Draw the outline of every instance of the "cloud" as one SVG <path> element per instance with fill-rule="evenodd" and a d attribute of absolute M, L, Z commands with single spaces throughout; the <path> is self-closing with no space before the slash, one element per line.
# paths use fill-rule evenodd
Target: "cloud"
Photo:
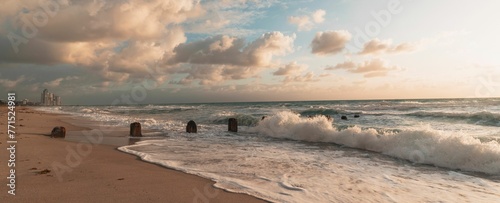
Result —
<path fill-rule="evenodd" d="M 237 1 L 231 0 L 209 0 L 200 2 L 205 12 L 204 15 L 192 20 L 188 21 L 185 25 L 186 32 L 193 33 L 216 35 L 222 35 L 229 34 L 233 36 L 242 36 L 264 32 L 262 30 L 245 28 L 245 27 L 253 22 L 262 18 L 265 14 L 263 10 L 279 3 L 279 1 L 259 0 L 241 0 Z"/>
<path fill-rule="evenodd" d="M 29 0 L 16 7 L 12 6 L 15 11 L 12 15 L 7 18 L 3 18 L 2 24 L 8 25 L 15 30 L 21 31 L 22 27 L 32 27 L 37 31 L 36 38 L 54 42 L 84 42 L 104 40 L 125 40 L 129 39 L 142 40 L 146 40 L 157 39 L 163 36 L 166 26 L 177 24 L 205 13 L 198 1 L 194 0 L 181 1 L 169 0 L 153 0 L 145 2 L 132 0 L 114 1 L 73 1 L 70 3 L 59 3 L 63 1 L 51 1 L 54 6 L 59 9 L 54 9 L 53 14 L 44 12 L 47 10 L 43 3 L 39 3 L 35 0 Z M 40 12 L 48 14 L 53 17 L 47 19 L 45 23 L 41 24 L 37 24 L 35 19 L 39 16 Z"/>
<path fill-rule="evenodd" d="M 278 70 L 273 73 L 273 75 L 278 76 L 283 76 L 294 75 L 299 74 L 306 69 L 307 69 L 307 66 L 305 65 L 301 65 L 296 63 L 298 62 L 292 62 L 288 64 L 287 64 L 283 67 L 279 68 Z"/>
<path fill-rule="evenodd" d="M 291 16 L 288 18 L 288 22 L 292 24 L 297 25 L 298 29 L 298 31 L 304 31 L 311 30 L 313 26 L 313 24 L 309 16 Z"/>
<path fill-rule="evenodd" d="M 328 73 L 327 73 L 323 73 L 318 76 L 320 77 L 329 77 L 333 75 Z"/>
<path fill-rule="evenodd" d="M 4 79 L 0 79 L 0 85 L 1 85 L 6 88 L 14 88 L 18 86 L 18 85 L 26 80 L 26 77 L 23 75 L 21 76 L 15 80 Z"/>
<path fill-rule="evenodd" d="M 221 83 L 227 80 L 238 80 L 256 76 L 261 71 L 265 68 L 274 66 L 273 57 L 280 56 L 293 51 L 293 44 L 295 36 L 287 36 L 279 32 L 270 32 L 262 35 L 253 41 L 247 44 L 243 38 L 220 35 L 211 37 L 201 40 L 181 44 L 174 49 L 171 56 L 167 57 L 166 64 L 170 66 L 179 66 L 177 74 L 187 74 L 186 78 L 176 81 L 169 82 L 173 84 L 190 85 L 194 80 L 199 80 L 201 85 L 212 85 Z"/>
<path fill-rule="evenodd" d="M 325 18 L 323 17 L 326 15 L 326 11 L 321 9 L 319 9 L 312 13 L 307 15 L 293 16 L 289 16 L 288 18 L 288 22 L 297 26 L 299 32 L 300 31 L 306 31 L 310 30 L 315 26 L 313 25 L 318 24 L 324 22 Z"/>
<path fill-rule="evenodd" d="M 347 62 L 340 63 L 334 66 L 332 66 L 325 68 L 325 70 L 329 70 L 346 69 L 348 70 L 356 68 L 357 64 L 351 61 L 345 61 Z"/>
<path fill-rule="evenodd" d="M 210 86 L 217 85 L 229 80 L 239 80 L 258 76 L 256 75 L 262 71 L 262 67 L 253 67 L 226 65 L 197 64 L 194 64 L 180 69 L 177 73 L 180 74 L 186 74 L 188 75 L 179 80 L 173 80 L 169 82 L 170 84 L 185 85 L 191 85 L 194 81 L 199 81 L 198 85 Z"/>
<path fill-rule="evenodd" d="M 283 55 L 292 51 L 295 36 L 287 36 L 279 32 L 270 32 L 262 35 L 257 39 L 248 44 L 245 44 L 245 39 L 220 35 L 193 42 L 181 44 L 173 50 L 173 56 L 166 62 L 169 64 L 187 63 L 196 64 L 211 64 L 244 66 L 266 66 L 270 65 L 273 56 Z"/>
<path fill-rule="evenodd" d="M 223 8 L 230 8 L 235 7 L 243 9 L 257 8 L 260 9 L 264 8 L 268 8 L 278 3 L 282 4 L 285 2 L 280 2 L 280 0 L 207 0 L 221 6 Z"/>
<path fill-rule="evenodd" d="M 303 75 L 302 74 L 304 71 L 308 69 L 307 65 L 299 64 L 298 63 L 294 61 L 287 64 L 282 67 L 280 67 L 277 71 L 273 72 L 274 77 L 275 76 L 285 76 L 282 81 L 284 84 L 293 83 L 318 82 L 320 77 L 326 77 L 326 75 L 315 76 L 313 72 L 308 72 Z"/>
<path fill-rule="evenodd" d="M 325 18 L 323 17 L 326 15 L 326 11 L 321 9 L 317 10 L 312 14 L 313 21 L 316 23 L 320 23 L 324 22 Z"/>
<path fill-rule="evenodd" d="M 387 65 L 387 63 L 381 59 L 376 58 L 371 60 L 362 62 L 363 63 L 355 63 L 351 61 L 347 61 L 342 63 L 340 63 L 334 66 L 325 68 L 325 70 L 336 70 L 343 69 L 353 73 L 363 74 L 365 78 L 372 77 L 378 77 L 385 76 L 391 71 L 400 70 L 402 69 L 396 66 L 391 66 Z"/>
<path fill-rule="evenodd" d="M 313 74 L 315 73 L 311 72 L 307 72 L 307 73 L 303 75 L 291 76 L 286 76 L 283 81 L 283 83 L 290 83 L 295 82 L 299 83 L 310 82 L 315 82 L 319 81 L 318 77 Z"/>
<path fill-rule="evenodd" d="M 311 43 L 312 51 L 313 54 L 319 55 L 336 54 L 344 50 L 347 43 L 351 38 L 351 34 L 348 31 L 344 30 L 340 30 L 338 31 L 334 31 L 318 32 L 314 38 Z"/>
<path fill-rule="evenodd" d="M 62 81 L 64 78 L 60 78 L 56 79 L 52 81 L 44 83 L 43 85 L 47 87 L 55 87 L 59 86 Z"/>
<path fill-rule="evenodd" d="M 134 1 L 136 0 L 110 1 L 97 0 L 93 1 L 45 1 L 52 2 L 53 13 L 45 13 L 49 17 L 43 24 L 37 23 L 36 18 L 40 13 L 46 12 L 44 5 L 36 0 L 28 0 L 21 3 L 14 3 L 10 0 L 2 10 L 9 10 L 0 20 L 0 63 L 7 64 L 17 63 L 43 65 L 69 64 L 89 69 L 93 73 L 99 76 L 103 81 L 122 82 L 133 79 L 137 80 L 145 77 L 157 67 L 157 62 L 162 60 L 165 54 L 172 51 L 174 47 L 186 41 L 184 31 L 180 24 L 203 15 L 205 11 L 197 0 L 178 1 L 168 0 Z M 20 42 L 17 54 L 11 45 L 12 35 Z M 158 76 L 160 82 L 165 76 Z M 26 30 L 30 31 L 30 35 L 26 36 Z M 161 75 L 160 71 L 155 75 Z"/>
<path fill-rule="evenodd" d="M 76 76 L 67 76 L 69 77 L 62 78 L 58 78 L 54 80 L 47 82 L 43 83 L 43 86 L 52 88 L 60 86 L 61 82 L 66 81 L 76 80 L 80 78 Z"/>
<path fill-rule="evenodd" d="M 230 80 L 239 80 L 256 76 L 266 68 L 275 67 L 279 64 L 274 58 L 292 52 L 295 35 L 285 35 L 279 32 L 268 32 L 249 42 L 242 36 L 251 33 L 241 26 L 250 24 L 260 17 L 270 7 L 281 2 L 273 0 L 209 1 L 189 0 L 185 1 L 167 0 L 154 0 L 146 1 L 126 0 L 114 1 L 104 0 L 82 1 L 47 1 L 55 3 L 54 11 L 43 25 L 32 25 L 34 17 L 45 10 L 38 0 L 27 0 L 20 3 L 14 0 L 6 0 L 0 10 L 0 65 L 7 66 L 23 64 L 31 67 L 44 66 L 68 66 L 86 70 L 81 72 L 93 74 L 88 78 L 82 78 L 81 82 L 94 83 L 88 87 L 107 88 L 117 87 L 128 82 L 139 82 L 151 76 L 157 87 L 169 78 L 171 84 L 187 85 L 197 81 L 201 84 L 218 84 Z M 220 30 L 222 34 L 229 32 L 233 35 L 221 34 L 201 40 L 197 40 L 186 43 L 187 39 L 186 33 L 211 34 Z M 64 77 L 51 76 L 49 81 L 36 81 L 36 84 L 55 88 L 61 84 L 66 85 Z M 15 52 L 8 37 L 10 33 L 24 40 L 18 45 L 19 52 Z M 26 37 L 23 33 L 27 26 L 33 36 Z M 13 81 L 2 80 L 7 85 Z M 259 31 L 252 29 L 252 36 Z"/>
<path fill-rule="evenodd" d="M 403 43 L 396 45 L 392 45 L 392 41 L 390 40 L 386 40 L 382 41 L 377 38 L 375 38 L 365 44 L 363 50 L 358 54 L 362 55 L 366 55 L 371 54 L 375 55 L 382 54 L 386 54 L 384 53 L 391 54 L 409 52 L 411 52 L 417 49 L 417 44 L 415 43 Z"/>
<path fill-rule="evenodd" d="M 188 77 L 190 78 L 183 78 L 179 80 L 172 80 L 168 83 L 170 84 L 179 85 L 191 85 L 193 81 L 193 77 Z"/>

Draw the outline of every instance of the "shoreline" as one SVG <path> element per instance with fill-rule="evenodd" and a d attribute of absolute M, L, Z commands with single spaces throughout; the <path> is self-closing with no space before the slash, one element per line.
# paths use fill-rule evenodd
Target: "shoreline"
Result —
<path fill-rule="evenodd" d="M 68 121 L 64 114 L 45 113 L 29 107 L 16 107 L 16 133 L 18 142 L 16 148 L 16 196 L 7 193 L 8 180 L 4 178 L 0 195 L 0 202 L 25 202 L 48 201 L 55 199 L 66 202 L 87 202 L 94 201 L 153 202 L 268 202 L 246 194 L 229 192 L 225 190 L 214 187 L 215 181 L 143 161 L 138 156 L 119 151 L 116 146 L 99 142 L 99 134 L 90 128 L 75 125 Z M 59 139 L 47 137 L 54 126 L 65 126 L 67 134 L 87 132 L 89 142 L 72 141 L 65 139 Z M 0 135 L 5 136 L 0 142 L 0 147 L 7 149 L 6 121 L 0 121 L 1 127 Z M 0 176 L 5 177 L 9 176 L 9 169 L 5 163 L 0 168 Z M 1 162 L 9 160 L 8 153 L 0 153 Z M 0 111 L 3 116 L 7 109 L 3 107 Z"/>

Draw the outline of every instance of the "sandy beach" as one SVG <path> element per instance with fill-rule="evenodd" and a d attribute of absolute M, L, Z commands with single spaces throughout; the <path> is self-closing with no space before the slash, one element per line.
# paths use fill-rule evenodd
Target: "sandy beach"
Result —
<path fill-rule="evenodd" d="M 65 122 L 69 118 L 64 115 L 42 113 L 30 108 L 22 107 L 16 108 L 16 130 L 17 138 L 15 167 L 16 173 L 16 196 L 7 193 L 9 169 L 6 163 L 9 159 L 7 140 L 7 125 L 6 106 L 1 106 L 1 114 L 3 118 L 0 122 L 1 126 L 0 133 L 2 137 L 0 145 L 3 151 L 0 155 L 0 172 L 2 187 L 0 195 L 0 202 L 266 202 L 248 195 L 232 193 L 213 187 L 213 181 L 202 178 L 141 161 L 135 156 L 118 151 L 115 146 L 73 142 L 49 137 L 50 132 L 54 126 L 64 126 L 68 132 L 90 130 L 83 127 L 76 126 Z"/>

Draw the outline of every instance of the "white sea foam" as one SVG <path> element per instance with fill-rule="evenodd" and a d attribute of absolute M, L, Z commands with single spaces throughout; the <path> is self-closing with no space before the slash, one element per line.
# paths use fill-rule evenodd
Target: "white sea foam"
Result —
<path fill-rule="evenodd" d="M 313 142 L 330 142 L 355 148 L 368 150 L 381 153 L 419 163 L 427 164 L 454 169 L 487 173 L 500 175 L 500 144 L 493 140 L 489 142 L 483 143 L 479 139 L 463 134 L 453 134 L 430 129 L 406 130 L 399 132 L 388 131 L 386 132 L 379 132 L 374 129 L 362 129 L 359 127 L 353 127 L 339 131 L 332 127 L 332 123 L 324 117 L 304 118 L 294 113 L 285 111 L 272 116 L 260 122 L 258 126 L 253 129 L 257 132 L 272 137 Z"/>
<path fill-rule="evenodd" d="M 462 174 L 458 172 L 450 172 L 423 165 L 415 165 L 402 164 L 398 161 L 377 153 L 355 150 L 325 143 L 309 143 L 257 137 L 235 136 L 214 136 L 203 133 L 197 135 L 185 134 L 173 134 L 163 140 L 151 140 L 139 142 L 135 145 L 120 147 L 119 150 L 139 156 L 143 160 L 214 180 L 215 186 L 230 191 L 248 194 L 275 202 L 434 202 L 461 202 L 472 200 L 483 202 L 491 202 L 500 198 L 496 191 L 500 190 L 500 184 L 493 181 Z"/>
<path fill-rule="evenodd" d="M 418 163 L 429 164 L 442 167 L 492 174 L 500 174 L 500 146 L 494 136 L 490 135 L 485 138 L 475 138 L 466 133 L 458 131 L 439 131 L 428 128 L 430 127 L 413 126 L 413 130 L 406 129 L 401 131 L 387 131 L 363 128 L 356 126 L 339 131 L 324 117 L 305 118 L 298 114 L 287 111 L 278 112 L 261 121 L 254 116 L 236 113 L 232 111 L 219 111 L 206 117 L 207 124 L 226 124 L 227 116 L 234 116 L 238 118 L 240 125 L 246 125 L 251 126 L 258 122 L 258 125 L 249 131 L 270 137 L 312 142 L 325 142 L 334 143 L 350 147 L 377 152 Z M 72 113 L 84 116 L 108 125 L 121 126 L 127 127 L 132 122 L 141 122 L 145 129 L 164 131 L 182 131 L 187 120 L 173 120 L 161 115 L 154 117 L 148 114 L 136 114 L 118 115 L 107 112 L 108 107 L 71 107 Z M 467 116 L 472 115 L 482 117 L 483 113 L 489 119 L 492 113 L 482 112 L 480 113 L 454 113 L 450 115 Z M 43 107 L 44 110 L 52 112 L 62 112 L 61 107 Z M 207 129 L 218 129 L 215 126 L 201 124 L 201 127 Z M 141 110 L 136 107 L 121 107 L 120 110 L 135 109 Z M 433 111 L 424 115 L 434 115 Z M 192 109 L 197 108 L 192 106 L 184 106 Z M 172 106 L 167 108 L 174 109 Z M 153 107 L 147 107 L 153 110 Z"/>
<path fill-rule="evenodd" d="M 406 114 L 414 112 L 448 112 L 452 113 L 488 111 L 494 113 L 498 111 L 497 103 L 478 99 L 477 105 L 471 101 L 418 101 L 422 104 L 400 101 L 313 102 L 226 104 L 122 106 L 80 106 L 42 107 L 54 112 L 69 112 L 74 115 L 87 117 L 106 125 L 127 127 L 132 122 L 141 122 L 145 130 L 162 131 L 156 134 L 143 133 L 163 140 L 146 140 L 135 145 L 120 147 L 120 150 L 140 156 L 143 160 L 215 180 L 216 186 L 228 190 L 252 195 L 276 202 L 494 202 L 500 199 L 500 188 L 498 170 L 498 144 L 499 130 L 493 126 L 478 125 L 473 122 L 465 124 L 454 120 L 431 116 L 423 118 Z M 339 114 L 360 112 L 363 108 L 363 113 L 359 119 L 348 114 L 349 120 L 329 121 L 322 117 L 304 118 L 309 115 L 336 113 L 328 110 L 339 110 Z M 239 126 L 239 133 L 228 133 L 226 123 L 227 117 L 237 117 L 240 124 L 258 122 L 256 127 Z M 185 123 L 194 119 L 198 125 L 198 134 L 185 134 Z M 488 173 L 492 175 L 463 172 L 455 169 Z M 300 117 L 290 111 L 304 114 Z M 260 122 L 263 115 L 268 117 Z M 473 107 L 463 106 L 473 103 Z"/>

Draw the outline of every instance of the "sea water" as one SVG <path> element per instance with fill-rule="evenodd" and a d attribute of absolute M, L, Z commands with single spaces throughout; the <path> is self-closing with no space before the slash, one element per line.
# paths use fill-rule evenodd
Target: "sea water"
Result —
<path fill-rule="evenodd" d="M 183 104 L 112 106 L 79 106 L 41 107 L 46 111 L 71 114 L 80 117 L 87 117 L 108 126 L 127 126 L 132 122 L 141 122 L 143 129 L 161 132 L 160 134 L 150 133 L 145 136 L 155 138 L 120 147 L 119 150 L 139 156 L 142 160 L 214 180 L 215 186 L 230 191 L 248 194 L 274 202 L 447 202 L 500 202 L 500 98 L 484 99 L 396 100 L 275 102 Z M 198 134 L 185 134 L 185 126 L 188 120 L 194 120 L 198 125 Z M 227 118 L 237 118 L 239 129 L 238 133 L 227 132 Z M 343 120 L 340 116 L 346 116 L 348 120 Z M 331 119 L 319 115 L 329 115 Z"/>

